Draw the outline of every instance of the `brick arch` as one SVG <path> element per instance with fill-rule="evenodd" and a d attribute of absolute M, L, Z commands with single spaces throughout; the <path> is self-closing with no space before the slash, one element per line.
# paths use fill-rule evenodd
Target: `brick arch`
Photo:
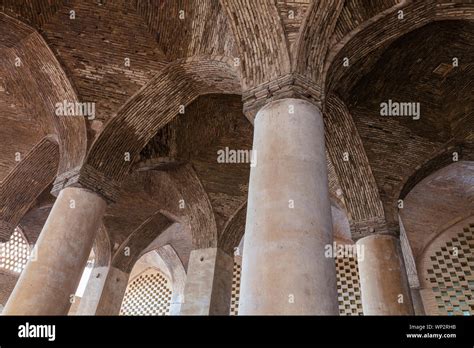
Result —
<path fill-rule="evenodd" d="M 474 4 L 460 2 L 456 4 L 433 0 L 425 2 L 414 2 L 404 1 L 394 5 L 361 23 L 343 36 L 337 27 L 333 44 L 326 58 L 324 70 L 320 77 L 321 84 L 325 86 L 326 107 L 334 103 L 330 100 L 335 91 L 342 95 L 349 91 L 358 77 L 368 71 L 373 64 L 379 59 L 381 53 L 393 42 L 406 34 L 435 21 L 454 20 L 465 20 L 474 19 Z M 397 202 L 399 196 L 392 195 L 388 196 L 379 190 L 377 194 L 382 202 L 383 212 L 367 222 L 373 225 L 381 225 L 380 228 L 384 229 L 383 225 L 387 225 L 387 229 L 391 231 L 398 231 Z M 350 67 L 343 67 L 342 63 L 343 57 L 349 57 Z M 403 10 L 405 19 L 401 21 L 397 17 L 399 10 Z M 359 222 L 355 222 L 353 229 L 358 230 Z M 397 188 L 400 194 L 405 190 L 402 186 Z M 331 131 L 331 126 L 327 126 L 328 131 Z M 453 141 L 449 145 L 457 144 Z M 359 69 L 354 69 L 355 64 Z M 411 179 L 416 181 L 415 176 Z M 464 152 L 469 148 L 465 147 Z"/>
<path fill-rule="evenodd" d="M 242 85 L 244 91 L 276 78 L 286 75 L 290 72 L 291 66 L 287 40 L 277 7 L 274 0 L 261 0 L 252 2 L 249 7 L 249 1 L 243 0 L 220 0 L 222 8 L 226 11 L 228 20 L 232 29 L 241 59 Z"/>
<path fill-rule="evenodd" d="M 415 259 L 422 255 L 429 244 L 451 226 L 469 217 L 474 217 L 474 197 L 472 193 L 474 177 L 474 162 L 465 159 L 455 162 L 451 160 L 441 163 L 446 157 L 450 159 L 453 148 L 440 153 L 418 169 L 415 173 L 420 180 L 405 196 L 403 209 L 398 210 L 401 219 Z M 441 168 L 435 169 L 435 165 Z"/>
<path fill-rule="evenodd" d="M 404 181 L 399 184 L 396 191 L 398 193 L 387 209 L 393 215 L 398 214 L 397 205 L 398 199 L 404 199 L 416 185 L 429 176 L 437 171 L 454 163 L 453 156 L 455 152 L 458 154 L 458 161 L 474 161 L 474 149 L 467 144 L 461 143 L 463 144 L 451 145 L 447 146 L 442 149 L 432 157 L 419 165 L 410 175 L 406 177 Z"/>
<path fill-rule="evenodd" d="M 376 181 L 371 169 L 370 164 L 361 139 L 351 114 L 343 101 L 336 94 L 332 93 L 325 99 L 324 119 L 327 150 L 344 195 L 344 202 L 354 239 L 359 237 L 359 225 L 363 226 L 377 222 L 384 222 L 384 210 Z M 343 161 L 343 155 L 346 151 L 350 157 L 348 161 Z"/>
<path fill-rule="evenodd" d="M 58 140 L 60 157 L 58 168 L 58 173 L 63 173 L 81 165 L 86 153 L 87 141 L 85 121 L 83 117 L 59 117 L 55 115 L 56 103 L 66 100 L 72 102 L 78 102 L 77 93 L 58 60 L 45 41 L 37 31 L 27 25 L 0 12 L 1 35 L 5 36 L 1 46 L 2 54 L 2 62 L 7 70 L 15 72 L 14 78 L 17 84 L 23 86 L 23 97 L 28 101 L 34 100 L 42 114 L 52 126 Z M 17 56 L 22 60 L 22 66 L 16 69 L 13 65 Z"/>
<path fill-rule="evenodd" d="M 467 147 L 462 144 L 454 146 L 448 146 L 440 151 L 434 156 L 418 166 L 416 170 L 401 183 L 398 189 L 400 199 L 405 198 L 414 187 L 425 178 L 440 169 L 453 163 L 453 156 L 455 151 L 458 155 L 458 161 L 467 160 L 474 160 L 474 153 L 470 151 Z"/>
<path fill-rule="evenodd" d="M 407 209 L 407 196 L 413 191 L 417 189 L 417 185 L 421 183 L 425 179 L 434 175 L 439 176 L 437 172 L 441 171 L 452 165 L 464 163 L 474 163 L 474 148 L 470 145 L 466 143 L 459 143 L 455 144 L 450 144 L 445 146 L 428 159 L 422 162 L 407 175 L 404 178 L 395 188 L 395 194 L 384 197 L 383 202 L 386 219 L 389 223 L 394 224 L 398 226 L 399 215 L 402 216 Z M 474 199 L 470 199 L 470 204 L 461 204 L 461 206 L 457 207 L 457 211 L 464 211 L 463 208 L 468 208 L 474 204 Z M 403 209 L 398 209 L 398 201 L 402 199 L 404 205 Z M 453 155 L 455 151 L 458 156 L 458 161 L 453 161 Z M 419 204 L 422 208 L 423 204 L 430 206 L 430 204 L 424 201 Z M 437 197 L 438 193 L 431 193 Z M 443 216 L 442 212 L 436 216 Z M 466 215 L 465 211 L 463 214 Z M 412 211 L 413 209 L 408 209 Z"/>
<path fill-rule="evenodd" d="M 365 65 L 371 64 L 373 59 L 377 59 L 376 51 L 384 48 L 402 36 L 435 21 L 452 20 L 474 20 L 474 5 L 466 0 L 455 3 L 448 3 L 441 0 L 428 0 L 430 1 L 416 2 L 404 1 L 394 5 L 365 21 L 338 40 L 334 42 L 326 57 L 323 72 L 317 77 L 318 85 L 324 86 L 326 91 L 332 91 L 344 75 L 351 75 L 347 79 L 356 78 L 351 76 L 360 72 L 353 71 L 349 68 L 343 66 L 342 62 L 345 57 L 349 58 L 350 66 L 361 60 L 366 60 Z M 399 9 L 403 11 L 405 20 L 399 20 L 397 16 Z"/>
<path fill-rule="evenodd" d="M 103 224 L 99 229 L 99 230 L 93 245 L 93 250 L 95 258 L 94 263 L 94 267 L 109 267 L 111 260 L 111 250 L 110 239 L 107 230 Z"/>
<path fill-rule="evenodd" d="M 215 216 L 209 197 L 194 169 L 191 164 L 187 164 L 169 173 L 170 178 L 179 192 L 185 204 L 185 207 L 180 214 L 185 214 L 188 228 L 191 232 L 193 248 L 198 249 L 216 247 L 218 241 L 217 228 Z"/>
<path fill-rule="evenodd" d="M 131 5 L 143 19 L 158 45 L 166 55 L 169 61 L 200 54 L 219 54 L 232 55 L 235 44 L 232 39 L 227 18 L 220 5 L 219 0 L 176 0 L 163 2 L 152 0 L 133 0 Z M 181 13 L 185 19 L 179 18 Z"/>
<path fill-rule="evenodd" d="M 129 237 L 132 232 L 158 212 L 162 212 L 167 218 L 177 223 L 162 233 L 156 229 L 149 232 L 145 229 L 143 233 L 150 233 L 151 240 L 145 246 L 141 246 L 139 251 L 144 253 L 156 249 L 165 244 L 172 244 L 186 264 L 188 250 L 202 248 L 217 247 L 217 230 L 215 218 L 209 198 L 203 186 L 192 165 L 183 163 L 178 167 L 164 171 L 160 170 L 135 171 L 131 174 L 126 176 L 121 188 L 119 200 L 109 206 L 108 215 L 104 217 L 104 224 L 109 231 L 113 231 L 112 244 L 116 242 L 120 243 Z M 131 219 L 132 223 L 121 223 Z M 135 241 L 129 241 L 134 245 Z M 136 207 L 130 210 L 131 206 Z"/>
<path fill-rule="evenodd" d="M 296 49 L 292 61 L 295 71 L 300 74 L 311 77 L 313 81 L 317 80 L 322 71 L 324 60 L 330 47 L 331 32 L 333 32 L 341 12 L 344 6 L 344 1 L 334 0 L 328 0 L 324 1 L 313 1 L 310 6 L 307 12 L 304 23 L 301 27 Z"/>
<path fill-rule="evenodd" d="M 247 201 L 245 201 L 229 219 L 223 229 L 221 234 L 218 239 L 218 247 L 229 254 L 233 256 L 233 251 L 235 247 L 238 247 L 244 235 L 245 231 L 245 227 L 247 211 Z"/>
<path fill-rule="evenodd" d="M 59 159 L 59 147 L 57 143 L 49 137 L 45 137 L 33 147 L 21 162 L 19 162 L 0 184 L 0 242 L 8 241 L 15 228 L 19 224 L 21 219 L 28 211 L 36 199 L 54 180 L 58 169 Z"/>
<path fill-rule="evenodd" d="M 121 270 L 126 273 L 130 273 L 135 263 L 140 257 L 144 249 L 160 234 L 174 223 L 163 211 L 159 211 L 146 220 L 136 229 L 128 237 L 115 252 L 112 258 L 111 266 Z"/>
<path fill-rule="evenodd" d="M 187 164 L 159 175 L 154 174 L 154 178 L 144 177 L 142 183 L 146 183 L 155 189 L 162 198 L 152 198 L 156 205 L 139 223 L 134 230 L 129 232 L 126 238 L 112 256 L 112 266 L 128 273 L 135 263 L 143 254 L 167 244 L 172 244 L 183 259 L 187 258 L 186 253 L 187 249 L 198 249 L 216 247 L 217 243 L 217 229 L 213 211 L 206 192 L 191 165 Z M 127 206 L 130 193 L 125 196 L 117 205 Z M 146 203 L 142 201 L 144 205 L 143 209 L 147 212 Z M 115 225 L 104 224 L 110 229 Z M 177 229 L 182 229 L 182 233 L 177 234 Z M 126 180 L 126 184 L 131 182 Z"/>
<path fill-rule="evenodd" d="M 328 0 L 326 1 L 312 1 L 309 6 L 305 14 L 303 22 L 299 29 L 298 37 L 295 48 L 291 53 L 291 71 L 298 75 L 314 83 L 319 88 L 323 87 L 326 58 L 331 55 L 331 51 L 334 45 L 347 35 L 352 30 L 371 20 L 375 16 L 393 6 L 399 6 L 405 1 L 397 0 L 353 1 L 349 1 Z"/>
<path fill-rule="evenodd" d="M 63 184 L 77 182 L 102 194 L 108 199 L 114 201 L 116 192 L 127 173 L 131 171 L 134 161 L 138 157 L 140 152 L 159 130 L 178 115 L 181 106 L 186 107 L 201 95 L 214 93 L 233 94 L 240 94 L 239 76 L 231 64 L 232 60 L 228 57 L 210 56 L 198 56 L 174 62 L 166 67 L 128 101 L 106 125 L 99 137 L 95 140 L 89 152 L 84 165 L 80 170 L 69 173 L 63 179 Z M 130 154 L 131 161 L 124 160 L 126 153 Z"/>

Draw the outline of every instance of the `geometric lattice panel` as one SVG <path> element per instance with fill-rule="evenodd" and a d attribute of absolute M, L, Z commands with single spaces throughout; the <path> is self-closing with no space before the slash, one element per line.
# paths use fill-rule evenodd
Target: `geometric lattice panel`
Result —
<path fill-rule="evenodd" d="M 237 262 L 234 262 L 233 272 L 232 289 L 231 298 L 230 315 L 238 315 L 239 296 L 240 292 L 240 286 L 241 268 L 241 264 Z"/>
<path fill-rule="evenodd" d="M 434 293 L 440 315 L 474 315 L 474 237 L 474 225 L 471 225 L 441 246 L 430 255 L 430 265 L 427 269 L 428 278 Z"/>
<path fill-rule="evenodd" d="M 18 228 L 15 228 L 14 232 L 11 236 L 8 242 L 4 243 L 0 243 L 0 268 L 4 268 L 13 272 L 20 273 L 25 267 L 29 257 L 30 253 L 30 248 L 27 242 L 23 236 L 19 231 Z"/>
<path fill-rule="evenodd" d="M 354 257 L 336 257 L 336 274 L 339 309 L 340 315 L 348 316 L 353 315 L 363 315 L 362 305 L 360 291 L 360 286 L 358 269 L 357 258 L 356 256 Z"/>
<path fill-rule="evenodd" d="M 144 272 L 143 274 L 135 278 L 128 286 L 121 306 L 120 315 L 135 316 L 154 316 L 169 315 L 172 291 L 168 283 L 168 281 L 162 274 L 154 270 L 152 271 Z"/>

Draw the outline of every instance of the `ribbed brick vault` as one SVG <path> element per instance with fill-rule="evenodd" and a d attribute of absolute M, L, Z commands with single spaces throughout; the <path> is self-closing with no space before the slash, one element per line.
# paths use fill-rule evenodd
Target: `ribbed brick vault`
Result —
<path fill-rule="evenodd" d="M 5 241 L 16 225 L 24 226 L 26 237 L 34 243 L 54 199 L 49 192 L 57 193 L 62 187 L 79 186 L 99 193 L 110 203 L 103 222 L 103 235 L 96 245 L 106 260 L 129 271 L 133 265 L 123 263 L 118 256 L 123 248 L 130 245 L 136 259 L 151 248 L 171 244 L 185 264 L 191 249 L 218 246 L 230 253 L 239 244 L 244 230 L 249 171 L 247 164 L 219 164 L 215 157 L 219 149 L 252 149 L 253 118 L 259 107 L 269 101 L 291 96 L 310 100 L 323 110 L 326 132 L 327 156 L 331 200 L 346 213 L 354 240 L 370 233 L 398 233 L 397 200 L 404 199 L 421 180 L 452 163 L 453 152 L 458 152 L 460 160 L 473 161 L 474 4 L 470 1 L 340 0 L 315 1 L 307 0 L 206 0 L 186 1 L 1 0 L 0 11 L 0 238 Z M 377 117 L 381 101 L 398 99 L 421 103 L 422 115 L 420 121 Z M 96 119 L 55 116 L 55 103 L 65 100 L 96 103 Z M 455 56 L 459 59 L 459 67 L 443 71 Z M 15 66 L 16 58 L 20 58 L 21 66 Z"/>

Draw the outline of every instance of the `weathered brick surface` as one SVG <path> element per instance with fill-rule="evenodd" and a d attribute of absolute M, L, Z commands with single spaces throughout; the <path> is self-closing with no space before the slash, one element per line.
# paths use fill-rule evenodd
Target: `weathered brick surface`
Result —
<path fill-rule="evenodd" d="M 65 100 L 77 101 L 77 96 L 71 83 L 61 66 L 41 35 L 24 24 L 5 15 L 0 13 L 0 20 L 3 40 L 0 44 L 2 53 L 0 61 L 1 69 L 5 74 L 1 77 L 6 81 L 2 94 L 13 94 L 18 97 L 17 102 L 21 105 L 26 105 L 26 111 L 32 114 L 40 126 L 40 131 L 44 135 L 56 133 L 58 137 L 61 157 L 59 167 L 59 172 L 64 172 L 81 164 L 86 152 L 86 137 L 84 119 L 80 117 L 58 117 L 54 114 L 56 110 L 55 103 Z M 17 58 L 21 61 L 20 66 L 16 66 Z"/>
<path fill-rule="evenodd" d="M 245 203 L 248 191 L 248 165 L 221 164 L 216 161 L 216 151 L 226 146 L 246 150 L 252 147 L 252 121 L 256 112 L 269 101 L 288 97 L 305 98 L 323 110 L 326 130 L 327 157 L 331 200 L 347 212 L 353 240 L 372 233 L 398 233 L 397 199 L 407 199 L 423 180 L 451 163 L 454 151 L 465 161 L 474 159 L 473 81 L 474 65 L 472 52 L 474 7 L 471 1 L 413 1 L 379 0 L 375 1 L 243 0 L 109 1 L 3 0 L 0 4 L 0 170 L 2 213 L 1 231 L 6 231 L 16 224 L 25 224 L 25 233 L 35 241 L 54 199 L 48 193 L 51 176 L 57 171 L 53 192 L 70 185 L 83 187 L 103 195 L 110 204 L 104 220 L 104 231 L 110 235 L 110 245 L 103 239 L 100 247 L 108 250 L 130 238 L 130 245 L 145 248 L 138 229 L 160 209 L 177 219 L 182 227 L 159 234 L 158 243 L 175 243 L 180 250 L 218 246 L 229 252 L 240 241 L 245 225 Z M 388 99 L 422 102 L 422 117 L 419 121 L 379 117 L 379 103 Z M 96 102 L 97 120 L 55 116 L 55 103 L 62 100 Z M 416 251 L 426 240 L 426 236 L 406 231 Z M 59 146 L 34 147 L 46 136 L 57 139 Z M 459 57 L 459 67 L 450 67 L 453 56 Z M 24 159 L 18 163 L 13 158 L 18 151 Z M 14 66 L 17 56 L 23 62 L 21 67 Z M 341 64 L 346 57 L 350 59 L 348 68 Z M 76 19 L 69 19 L 70 10 L 75 10 Z M 398 11 L 403 10 L 404 20 L 398 19 Z M 421 220 L 418 211 L 410 219 Z M 179 209 L 180 199 L 187 207 Z"/>
<path fill-rule="evenodd" d="M 0 220 L 3 226 L 7 224 L 14 227 L 18 225 L 21 219 L 44 189 L 53 181 L 56 174 L 59 160 L 59 153 L 57 144 L 46 138 L 40 142 L 26 155 L 0 184 Z M 8 240 L 14 229 L 6 230 L 0 227 L 0 242 Z"/>

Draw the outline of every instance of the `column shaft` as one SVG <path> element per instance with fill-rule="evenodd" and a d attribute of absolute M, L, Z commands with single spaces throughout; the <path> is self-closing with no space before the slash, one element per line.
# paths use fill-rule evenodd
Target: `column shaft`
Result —
<path fill-rule="evenodd" d="M 413 315 L 414 313 L 408 280 L 400 245 L 399 239 L 389 235 L 372 235 L 356 241 L 360 248 L 363 248 L 363 258 L 359 258 L 358 266 L 359 270 L 362 304 L 364 315 Z"/>
<path fill-rule="evenodd" d="M 106 206 L 105 200 L 98 195 L 84 189 L 71 187 L 63 189 L 60 193 L 43 228 L 35 248 L 36 258 L 29 261 L 6 305 L 3 314 L 12 315 L 66 315 L 71 305 L 70 301 L 76 290 L 91 250 L 96 233 L 101 223 Z"/>
<path fill-rule="evenodd" d="M 325 246 L 332 244 L 332 223 L 328 188 L 327 167 L 324 138 L 324 127 L 322 115 L 316 106 L 306 101 L 297 99 L 285 99 L 272 102 L 259 111 L 255 119 L 253 148 L 256 152 L 257 164 L 251 168 L 240 294 L 239 315 L 281 314 L 310 315 L 338 315 L 335 262 L 333 258 L 326 258 L 324 254 Z"/>
<path fill-rule="evenodd" d="M 190 257 L 184 292 L 184 301 L 181 306 L 181 315 L 230 315 L 230 306 L 232 286 L 233 266 L 233 257 L 216 248 L 192 250 Z"/>
<path fill-rule="evenodd" d="M 101 266 L 97 267 L 94 267 L 91 273 L 86 287 L 77 311 L 74 315 L 95 315 L 103 292 L 105 287 L 106 282 L 109 269 L 109 266 Z"/>
<path fill-rule="evenodd" d="M 420 293 L 420 289 L 418 288 L 411 288 L 411 296 L 413 304 L 414 310 L 415 315 L 426 315 L 422 298 Z"/>
<path fill-rule="evenodd" d="M 110 267 L 101 295 L 101 297 L 95 313 L 97 315 L 119 315 L 121 307 L 128 284 L 130 276 L 130 274 L 123 271 L 119 269 L 114 267 Z"/>

